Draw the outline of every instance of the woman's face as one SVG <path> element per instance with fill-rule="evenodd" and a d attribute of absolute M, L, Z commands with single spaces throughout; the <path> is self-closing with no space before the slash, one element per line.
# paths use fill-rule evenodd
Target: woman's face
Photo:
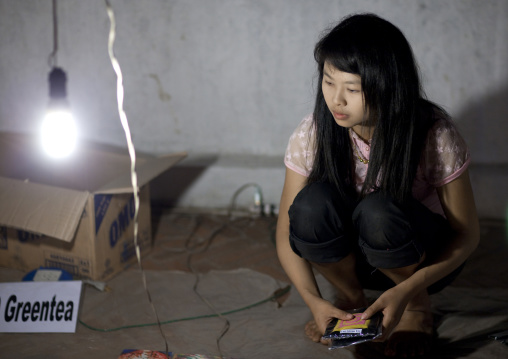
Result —
<path fill-rule="evenodd" d="M 351 128 L 359 135 L 366 140 L 372 138 L 373 128 L 365 126 L 366 112 L 363 92 L 361 86 L 361 77 L 351 73 L 343 72 L 334 67 L 329 62 L 325 62 L 323 72 L 322 90 L 325 101 L 337 124 L 342 127 Z"/>

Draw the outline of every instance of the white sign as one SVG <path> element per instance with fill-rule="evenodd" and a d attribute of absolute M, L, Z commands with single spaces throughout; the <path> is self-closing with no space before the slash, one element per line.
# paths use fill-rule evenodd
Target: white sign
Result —
<path fill-rule="evenodd" d="M 0 283 L 0 332 L 60 332 L 74 333 L 76 328 L 82 285 L 81 281 L 50 281 L 35 282 L 29 281 L 25 282 Z"/>

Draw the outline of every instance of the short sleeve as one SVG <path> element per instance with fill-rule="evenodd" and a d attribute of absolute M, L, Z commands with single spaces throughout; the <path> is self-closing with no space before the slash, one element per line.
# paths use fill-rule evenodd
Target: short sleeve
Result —
<path fill-rule="evenodd" d="M 309 177 L 313 165 L 315 153 L 314 140 L 314 128 L 311 114 L 303 119 L 291 135 L 286 149 L 284 162 L 286 167 L 306 177 Z"/>
<path fill-rule="evenodd" d="M 440 187 L 452 181 L 461 175 L 467 168 L 470 162 L 470 154 L 466 143 L 452 121 L 448 119 L 438 119 L 430 130 L 427 138 L 423 155 L 423 168 L 424 174 L 429 184 L 435 187 Z"/>

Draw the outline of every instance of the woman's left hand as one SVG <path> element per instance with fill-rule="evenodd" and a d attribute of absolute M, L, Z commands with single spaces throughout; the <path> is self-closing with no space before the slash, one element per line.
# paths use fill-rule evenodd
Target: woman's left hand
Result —
<path fill-rule="evenodd" d="M 383 327 L 382 334 L 376 341 L 383 341 L 387 339 L 392 331 L 399 322 L 409 301 L 412 296 L 400 285 L 398 285 L 386 291 L 371 305 L 365 310 L 362 316 L 362 319 L 367 319 L 378 312 L 382 312 L 384 317 L 382 323 Z"/>

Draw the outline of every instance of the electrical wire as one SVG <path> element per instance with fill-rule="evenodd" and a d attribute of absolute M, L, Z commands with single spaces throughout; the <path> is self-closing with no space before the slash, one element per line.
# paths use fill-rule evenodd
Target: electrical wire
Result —
<path fill-rule="evenodd" d="M 207 298 L 201 295 L 197 289 L 200 279 L 199 275 L 192 266 L 192 256 L 198 252 L 193 252 L 188 255 L 187 260 L 187 265 L 190 271 L 195 274 L 196 279 L 193 288 L 193 290 L 208 307 L 224 322 L 224 326 L 221 332 L 216 339 L 217 350 L 221 359 L 224 359 L 220 345 L 220 341 L 229 330 L 230 326 L 229 320 L 219 312 Z M 255 194 L 255 204 L 261 211 L 262 209 L 263 199 L 261 186 L 255 183 L 247 183 L 236 190 L 232 197 L 228 212 L 228 221 L 232 221 L 232 213 L 236 206 L 236 200 L 239 194 L 247 188 L 254 186 L 257 190 Z M 204 252 L 208 249 L 216 235 L 226 227 L 226 223 L 223 223 L 213 230 L 211 232 L 209 236 L 205 241 L 205 245 L 198 253 Z M 186 244 L 186 249 L 192 236 L 192 232 Z"/>
<path fill-rule="evenodd" d="M 246 189 L 250 187 L 255 187 L 256 189 L 254 202 L 255 206 L 259 208 L 260 212 L 262 211 L 263 203 L 263 198 L 262 189 L 260 185 L 256 183 L 247 183 L 242 186 L 236 190 L 232 197 L 228 213 L 228 217 L 231 218 L 233 210 L 236 208 L 236 200 L 240 193 L 244 191 Z"/>
<path fill-rule="evenodd" d="M 277 291 L 271 296 L 265 299 L 255 303 L 239 308 L 227 311 L 220 313 L 220 315 L 224 316 L 240 312 L 254 308 L 270 301 L 274 301 L 288 293 L 291 289 L 290 285 Z M 111 332 L 128 329 L 153 326 L 160 324 L 158 323 L 154 323 L 136 324 L 123 326 L 119 327 L 109 328 L 97 328 L 90 325 L 84 322 L 80 318 L 79 323 L 91 330 L 102 332 Z M 189 321 L 209 318 L 218 317 L 218 314 L 207 314 L 209 315 L 204 315 L 175 319 L 164 321 L 160 323 L 162 325 L 185 321 Z"/>
<path fill-rule="evenodd" d="M 254 205 L 262 211 L 263 204 L 263 195 L 261 186 L 256 183 L 247 183 L 236 190 L 233 194 L 227 214 L 227 222 L 220 224 L 217 228 L 213 229 L 204 242 L 204 246 L 198 250 L 190 251 L 187 260 L 187 266 L 191 272 L 195 275 L 195 282 L 193 286 L 193 290 L 198 297 L 215 313 L 215 315 L 223 320 L 225 324 L 221 332 L 216 339 L 217 348 L 220 358 L 224 358 L 222 352 L 220 345 L 220 341 L 228 331 L 230 327 L 230 323 L 228 319 L 218 311 L 208 299 L 199 293 L 198 288 L 200 279 L 199 275 L 192 265 L 192 258 L 194 254 L 205 252 L 210 246 L 214 238 L 225 228 L 227 223 L 231 223 L 232 219 L 232 214 L 236 206 L 236 201 L 239 195 L 246 189 L 250 187 L 255 187 L 256 189 L 254 200 Z M 185 248 L 190 250 L 190 241 L 194 233 L 199 226 L 199 220 L 196 220 L 196 224 L 193 231 L 192 230 L 186 241 Z"/>
<path fill-rule="evenodd" d="M 58 40 L 58 19 L 57 4 L 57 0 L 52 0 L 52 8 L 53 30 L 53 50 L 51 54 L 49 55 L 48 62 L 49 67 L 51 68 L 57 65 Z"/>
<path fill-rule="evenodd" d="M 135 150 L 131 135 L 127 117 L 123 107 L 124 93 L 122 72 L 119 63 L 114 54 L 113 48 L 116 34 L 116 25 L 114 12 L 109 0 L 105 0 L 108 15 L 110 22 L 110 28 L 108 40 L 108 51 L 110 60 L 117 77 L 117 97 L 118 111 L 123 129 L 125 133 L 131 164 L 131 181 L 134 199 L 135 208 L 133 221 L 134 231 L 134 243 L 137 260 L 142 276 L 143 284 L 150 304 L 155 315 L 157 324 L 161 335 L 164 340 L 166 350 L 165 354 L 169 357 L 169 345 L 156 309 L 153 303 L 146 279 L 146 275 L 143 269 L 141 261 L 141 253 L 138 239 L 139 188 L 138 188 L 136 168 L 136 157 Z M 200 298 L 215 314 L 209 316 L 215 316 L 221 318 L 225 324 L 223 329 L 216 339 L 216 344 L 220 357 L 223 358 L 222 352 L 220 346 L 220 341 L 230 328 L 230 321 L 221 313 L 203 296 L 197 290 L 199 282 L 199 275 L 192 266 L 192 256 L 197 251 L 192 251 L 187 258 L 187 265 L 196 278 L 193 288 L 193 290 Z M 262 209 L 262 205 L 263 201 L 261 187 L 254 183 L 249 183 L 241 187 L 234 193 L 228 214 L 228 219 L 230 220 L 237 196 L 245 189 L 251 186 L 255 186 L 257 190 L 255 197 L 255 205 Z M 56 0 L 53 0 L 54 34 L 54 50 L 50 57 L 56 63 L 57 40 L 56 19 Z M 198 252 L 203 252 L 207 250 L 214 238 L 227 224 L 223 223 L 211 232 L 208 239 L 205 242 L 205 246 Z M 91 329 L 97 330 L 84 323 L 80 320 L 83 325 Z M 187 241 L 186 248 L 190 241 L 191 235 Z M 104 331 L 114 331 L 112 330 L 101 330 Z"/>
<path fill-rule="evenodd" d="M 184 321 L 217 317 L 223 320 L 225 324 L 222 330 L 216 339 L 217 349 L 221 358 L 224 358 L 220 345 L 220 341 L 228 331 L 230 327 L 230 321 L 224 316 L 231 314 L 253 308 L 267 302 L 276 300 L 290 291 L 291 287 L 290 284 L 284 288 L 280 288 L 271 296 L 266 299 L 244 307 L 224 312 L 219 312 L 208 299 L 199 293 L 198 288 L 200 278 L 199 274 L 192 265 L 192 259 L 193 255 L 206 252 L 208 250 L 216 236 L 229 225 L 230 226 L 235 222 L 232 217 L 232 213 L 236 206 L 236 200 L 241 192 L 250 187 L 256 187 L 254 202 L 256 206 L 260 206 L 262 202 L 262 189 L 257 183 L 247 183 L 236 190 L 232 197 L 227 213 L 227 219 L 210 231 L 206 238 L 193 245 L 192 240 L 195 236 L 202 222 L 200 216 L 195 216 L 193 224 L 185 240 L 184 251 L 188 253 L 187 260 L 187 267 L 195 276 L 195 282 L 193 286 L 193 290 L 198 297 L 215 313 L 213 314 L 177 319 L 154 323 L 141 324 L 137 324 L 106 329 L 96 328 L 80 320 L 79 321 L 82 325 L 94 331 L 109 332 L 125 329 L 167 324 Z"/>
<path fill-rule="evenodd" d="M 210 246 L 213 240 L 216 236 L 227 224 L 223 223 L 213 230 L 205 241 L 205 245 L 200 250 L 189 253 L 187 257 L 187 266 L 191 272 L 195 275 L 195 282 L 193 286 L 193 290 L 198 297 L 214 312 L 216 316 L 223 320 L 224 326 L 220 334 L 216 339 L 216 343 L 218 352 L 221 359 L 223 358 L 222 351 L 220 345 L 220 341 L 222 338 L 228 331 L 230 327 L 230 323 L 228 319 L 223 316 L 213 305 L 207 298 L 200 294 L 198 290 L 197 290 L 200 279 L 199 273 L 196 271 L 192 265 L 192 256 L 197 253 L 201 253 L 206 251 Z M 192 236 L 192 232 L 186 244 L 186 248 L 188 248 L 188 243 L 190 243 L 190 239 Z M 196 225 L 196 230 L 198 227 Z"/>
<path fill-rule="evenodd" d="M 187 267 L 195 276 L 195 281 L 193 287 L 194 292 L 215 314 L 214 316 L 223 320 L 224 326 L 221 332 L 216 338 L 216 344 L 219 355 L 221 359 L 224 358 L 221 348 L 220 343 L 221 340 L 229 330 L 230 326 L 230 322 L 223 314 L 219 312 L 209 300 L 198 291 L 198 287 L 200 280 L 199 274 L 192 265 L 192 261 L 193 255 L 206 252 L 211 245 L 214 239 L 232 220 L 231 214 L 235 204 L 236 198 L 240 192 L 254 184 L 248 184 L 241 187 L 234 193 L 228 212 L 227 221 L 222 223 L 211 231 L 208 237 L 200 244 L 203 244 L 201 248 L 196 249 L 199 244 L 192 247 L 190 246 L 191 240 L 200 225 L 199 217 L 196 217 L 194 228 L 190 233 L 185 242 L 185 248 L 188 252 L 187 261 Z M 260 186 L 256 185 L 259 191 L 261 190 Z"/>
<path fill-rule="evenodd" d="M 114 54 L 113 50 L 116 33 L 116 25 L 114 12 L 109 0 L 105 0 L 108 15 L 110 22 L 110 28 L 108 40 L 108 51 L 111 62 L 117 77 L 117 98 L 118 110 L 122 126 L 125 133 L 131 164 L 131 181 L 135 208 L 133 221 L 134 231 L 134 243 L 137 260 L 142 277 L 144 287 L 149 301 L 157 321 L 160 333 L 165 343 L 166 354 L 169 358 L 169 347 L 167 339 L 162 329 L 157 311 L 153 303 L 146 279 L 146 275 L 143 269 L 141 261 L 141 252 L 138 240 L 138 225 L 139 203 L 139 192 L 136 169 L 136 157 L 135 150 L 131 135 L 127 117 L 123 107 L 124 94 L 123 77 L 119 63 Z"/>

